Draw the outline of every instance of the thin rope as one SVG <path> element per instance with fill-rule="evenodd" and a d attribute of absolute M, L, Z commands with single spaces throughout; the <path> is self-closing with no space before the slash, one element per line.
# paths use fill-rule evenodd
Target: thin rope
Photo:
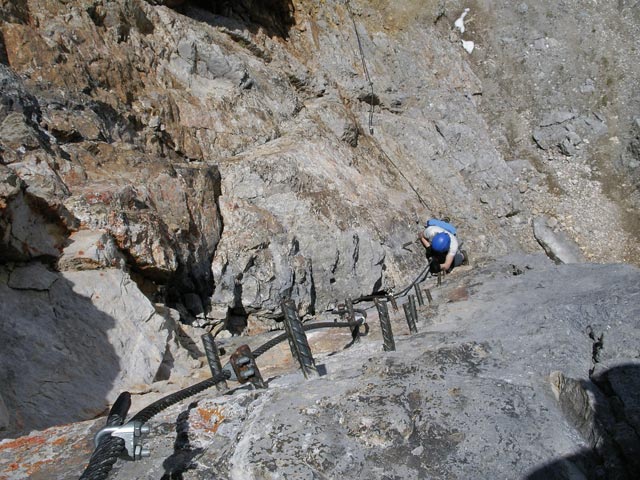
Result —
<path fill-rule="evenodd" d="M 354 16 L 348 0 L 346 0 L 345 5 L 351 19 L 357 40 L 363 69 L 365 76 L 370 88 L 370 100 L 369 125 L 369 133 L 373 135 L 374 92 L 373 88 L 373 84 L 366 64 L 365 55 L 360 35 L 358 31 Z M 423 206 L 429 210 L 430 208 L 408 178 L 407 178 L 402 171 L 382 148 L 378 143 L 378 148 L 386 158 L 398 171 L 403 178 L 414 192 Z"/>
<path fill-rule="evenodd" d="M 374 102 L 374 93 L 373 84 L 366 64 L 364 51 L 359 33 L 356 24 L 350 5 L 348 0 L 344 3 L 352 21 L 360 53 L 363 70 L 370 89 L 370 102 L 369 121 L 368 125 L 370 134 L 373 135 L 373 124 Z"/>
<path fill-rule="evenodd" d="M 424 200 L 412 183 L 409 179 L 384 150 L 378 142 L 376 141 L 379 150 L 393 167 L 395 167 L 401 176 L 407 183 L 412 190 L 413 190 L 421 204 L 428 210 L 431 210 L 427 203 Z"/>

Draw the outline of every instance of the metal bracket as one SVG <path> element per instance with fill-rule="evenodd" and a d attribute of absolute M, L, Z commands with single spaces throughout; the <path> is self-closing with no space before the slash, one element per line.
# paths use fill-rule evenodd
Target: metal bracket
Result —
<path fill-rule="evenodd" d="M 150 456 L 150 451 L 142 446 L 142 436 L 147 435 L 150 431 L 150 427 L 145 425 L 140 421 L 131 421 L 121 426 L 115 426 L 105 427 L 96 433 L 94 440 L 95 447 L 97 448 L 104 436 L 113 436 L 121 438 L 125 441 L 125 451 L 122 453 L 121 458 L 133 461 L 142 459 Z"/>
<path fill-rule="evenodd" d="M 223 373 L 224 372 L 228 372 L 229 373 L 229 377 L 228 379 L 232 381 L 238 381 L 238 379 L 231 363 L 227 362 L 222 368 Z"/>
<path fill-rule="evenodd" d="M 261 375 L 249 346 L 245 344 L 238 347 L 234 353 L 230 357 L 229 362 L 221 369 L 224 371 L 228 371 L 233 374 L 229 379 L 237 381 L 242 384 L 249 382 L 256 388 L 267 388 Z"/>

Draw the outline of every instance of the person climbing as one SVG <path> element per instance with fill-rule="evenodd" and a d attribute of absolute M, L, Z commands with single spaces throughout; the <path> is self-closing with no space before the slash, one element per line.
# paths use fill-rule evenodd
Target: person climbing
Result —
<path fill-rule="evenodd" d="M 430 269 L 431 273 L 436 273 L 443 271 L 448 273 L 452 271 L 454 267 L 468 264 L 468 255 L 464 250 L 460 250 L 460 244 L 456 235 L 457 231 L 450 223 L 440 220 L 429 220 L 419 238 L 421 242 L 426 248 L 427 257 L 430 261 Z"/>

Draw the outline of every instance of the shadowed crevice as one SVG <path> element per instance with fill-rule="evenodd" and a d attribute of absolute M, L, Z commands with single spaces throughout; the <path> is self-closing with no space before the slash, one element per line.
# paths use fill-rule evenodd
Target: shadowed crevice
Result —
<path fill-rule="evenodd" d="M 192 402 L 187 409 L 180 413 L 176 421 L 176 438 L 174 442 L 174 451 L 172 455 L 165 459 L 163 463 L 164 473 L 160 480 L 183 480 L 185 472 L 196 469 L 197 465 L 193 460 L 205 450 L 201 448 L 193 448 L 190 443 L 189 434 L 189 417 L 192 409 L 197 406 L 197 402 Z"/>

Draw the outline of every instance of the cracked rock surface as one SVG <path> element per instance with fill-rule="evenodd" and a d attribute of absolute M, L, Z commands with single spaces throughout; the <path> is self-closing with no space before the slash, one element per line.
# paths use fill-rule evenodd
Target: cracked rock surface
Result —
<path fill-rule="evenodd" d="M 339 301 L 402 288 L 425 266 L 424 250 L 415 240 L 427 217 L 450 216 L 474 261 L 543 249 L 557 260 L 640 263 L 639 234 L 640 122 L 639 67 L 640 9 L 636 1 L 598 2 L 541 0 L 533 2 L 426 0 L 324 2 L 291 0 L 216 2 L 170 0 L 0 0 L 0 411 L 0 437 L 16 437 L 63 422 L 88 420 L 103 412 L 120 389 L 134 391 L 136 406 L 206 376 L 199 336 L 211 328 L 228 348 L 279 326 L 281 299 L 291 298 L 304 318 L 320 316 Z M 608 323 L 635 293 L 622 281 L 606 299 L 599 300 L 593 275 L 637 281 L 626 267 L 575 265 L 543 269 L 553 280 L 521 285 L 532 290 L 505 307 L 530 343 L 521 347 L 537 376 L 564 366 L 558 385 L 578 385 L 589 357 L 594 374 L 610 357 L 638 358 L 627 339 Z M 266 459 L 250 473 L 268 478 L 277 466 L 291 468 L 291 476 L 344 475 L 354 465 L 371 477 L 383 474 L 368 465 L 370 452 L 405 461 L 397 476 L 443 475 L 444 461 L 454 455 L 464 465 L 465 434 L 475 439 L 472 426 L 437 417 L 427 392 L 415 397 L 402 385 L 388 393 L 394 404 L 378 406 L 390 438 L 377 432 L 375 416 L 352 424 L 353 409 L 341 412 L 346 419 L 336 428 L 316 386 L 309 386 L 313 401 L 325 405 L 319 423 L 344 449 L 306 447 L 305 464 Z M 452 388 L 464 389 L 465 374 L 486 368 L 487 359 L 524 373 L 531 370 L 495 341 L 502 333 L 491 317 L 504 306 L 482 289 L 475 300 L 471 283 L 451 293 L 484 320 L 463 336 L 452 317 L 468 320 L 452 303 L 442 325 L 442 354 L 412 353 L 429 371 L 413 371 L 397 359 L 372 359 L 374 381 L 386 382 L 384 362 L 416 383 L 446 375 L 439 363 L 451 358 Z M 165 418 L 167 476 L 199 469 L 199 458 L 211 458 L 209 444 L 184 440 L 190 419 L 207 418 L 195 408 L 184 410 L 176 433 L 173 418 Z M 238 479 L 256 450 L 290 450 L 273 432 L 286 424 L 288 438 L 297 426 L 283 423 L 260 440 L 258 426 L 227 448 L 234 462 L 210 466 Z M 262 415 L 261 398 L 302 405 L 286 388 L 230 406 L 242 419 Z M 508 387 L 477 375 L 468 379 L 476 393 L 442 396 L 465 414 L 465 397 L 484 403 L 488 390 Z M 550 455 L 507 444 L 521 472 Z M 496 292 L 521 286 L 510 274 L 533 273 L 523 264 L 506 265 L 508 282 L 494 268 Z M 542 314 L 529 301 L 552 284 L 553 301 Z M 291 367 L 284 350 L 270 351 L 275 376 Z M 362 384 L 352 398 L 346 380 L 335 379 L 346 399 L 375 396 Z M 0 467 L 15 476 L 38 474 L 9 460 Z M 58 451 L 37 434 L 24 441 L 49 452 Z M 617 372 L 596 383 L 603 389 L 622 383 Z M 576 446 L 561 433 L 553 455 Z M 510 385 L 516 407 L 527 400 L 527 392 Z M 363 370 L 353 364 L 343 377 L 355 379 Z M 519 437 L 506 422 L 501 439 Z M 604 335 L 598 354 L 582 357 Z M 430 444 L 443 446 L 426 465 Z M 583 346 L 586 317 L 593 337 Z M 576 359 L 557 357 L 556 350 L 576 353 Z M 329 347 L 335 338 L 313 336 Z M 415 409 L 428 411 L 432 417 L 419 419 Z M 533 442 L 545 434 L 531 426 Z M 615 435 L 603 426 L 597 438 Z M 531 417 L 551 425 L 542 412 Z M 82 424 L 83 436 L 96 424 Z"/>
<path fill-rule="evenodd" d="M 257 391 L 240 389 L 224 396 L 212 389 L 168 409 L 149 422 L 152 432 L 147 441 L 153 456 L 140 462 L 118 462 L 110 478 L 161 478 L 179 474 L 185 479 L 225 478 L 234 479 L 315 478 L 565 478 L 570 473 L 577 478 L 594 478 L 595 474 L 624 479 L 638 478 L 637 391 L 640 379 L 637 345 L 640 340 L 640 271 L 632 266 L 579 264 L 556 265 L 543 256 L 510 256 L 486 265 L 456 269 L 439 288 L 431 278 L 421 285 L 432 292 L 434 304 L 418 308 L 418 334 L 410 335 L 403 315 L 391 312 L 397 351 L 383 352 L 375 310 L 369 310 L 370 334 L 349 350 L 339 351 L 350 338 L 348 331 L 339 343 L 320 345 L 317 335 L 310 340 L 317 363 L 326 366 L 326 375 L 307 381 L 288 367 L 267 376 L 269 389 Z M 66 478 L 79 475 L 91 449 L 91 434 L 103 425 L 101 421 L 52 428 L 15 441 L 0 442 L 0 474 L 12 480 L 32 468 L 32 478 Z M 603 345 L 594 365 L 593 342 L 588 332 L 603 336 Z M 29 461 L 9 467 L 17 455 Z"/>

